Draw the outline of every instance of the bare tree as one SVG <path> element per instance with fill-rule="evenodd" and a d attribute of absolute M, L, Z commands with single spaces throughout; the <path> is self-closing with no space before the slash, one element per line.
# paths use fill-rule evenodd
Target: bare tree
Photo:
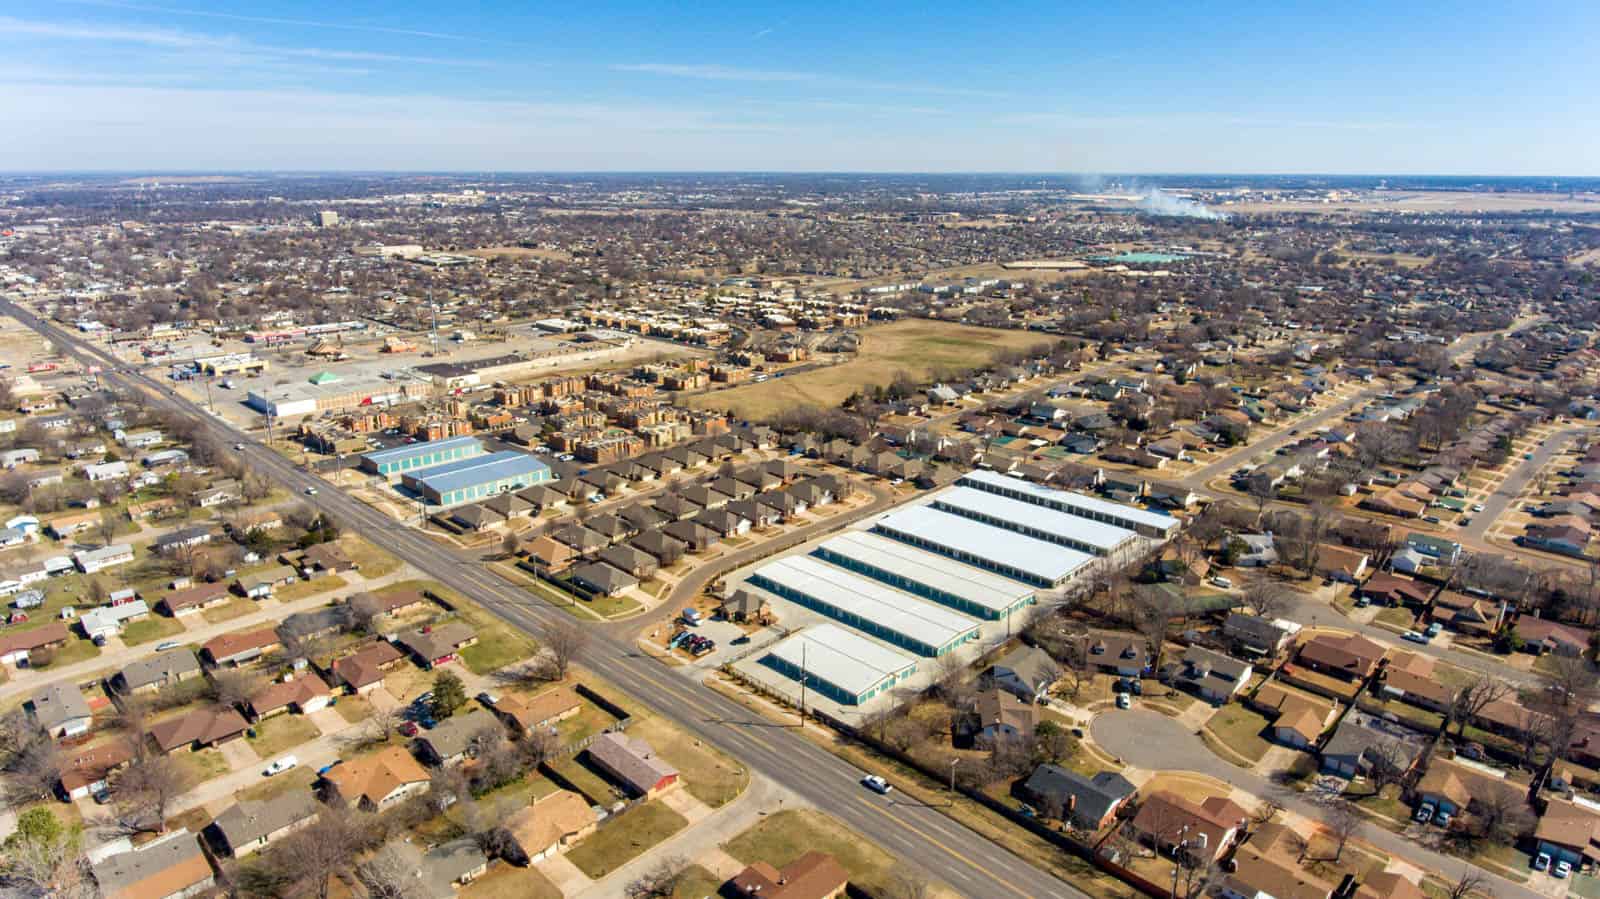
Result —
<path fill-rule="evenodd" d="M 1485 888 L 1489 882 L 1485 875 L 1472 868 L 1465 868 L 1460 878 L 1448 886 L 1447 899 L 1467 899 L 1471 896 L 1481 896 L 1490 899 L 1494 896 L 1493 892 Z"/>
<path fill-rule="evenodd" d="M 566 618 L 559 618 L 544 626 L 540 635 L 548 657 L 557 679 L 565 679 L 569 672 L 571 664 L 588 644 L 590 635 L 584 627 L 576 621 Z"/>
<path fill-rule="evenodd" d="M 175 799 L 189 788 L 182 773 L 169 757 L 148 750 L 143 733 L 137 733 L 128 738 L 133 747 L 133 757 L 129 764 L 113 776 L 109 790 L 117 810 L 119 823 L 127 829 L 158 832 L 165 832 L 167 813 Z"/>
<path fill-rule="evenodd" d="M 933 895 L 932 881 L 920 870 L 899 862 L 891 871 L 887 894 L 888 899 L 930 899 Z"/>
<path fill-rule="evenodd" d="M 1262 576 L 1252 581 L 1246 589 L 1244 596 L 1244 601 L 1256 615 L 1269 620 L 1282 617 L 1288 610 L 1293 600 L 1293 592 L 1284 585 Z"/>
<path fill-rule="evenodd" d="M 1512 694 L 1516 689 L 1510 681 L 1484 676 L 1480 676 L 1459 686 L 1451 695 L 1445 726 L 1447 730 L 1450 721 L 1456 723 L 1458 739 L 1462 738 L 1467 724 L 1488 706 Z"/>
<path fill-rule="evenodd" d="M 1338 863 L 1342 858 L 1342 854 L 1352 839 L 1359 833 L 1363 820 L 1361 813 L 1351 802 L 1338 799 L 1322 822 L 1334 844 L 1334 855 L 1331 861 Z"/>
<path fill-rule="evenodd" d="M 1527 803 L 1521 794 L 1511 789 L 1491 789 L 1473 796 L 1473 817 L 1476 837 L 1496 845 L 1510 845 L 1522 834 L 1532 830 L 1534 819 Z"/>
<path fill-rule="evenodd" d="M 332 877 L 351 870 L 365 839 L 363 823 L 348 809 L 335 806 L 322 808 L 315 822 L 285 840 L 284 848 L 274 856 L 294 879 L 312 886 L 319 899 L 328 899 Z"/>
<path fill-rule="evenodd" d="M 56 750 L 53 741 L 29 719 L 23 711 L 16 709 L 0 718 L 0 772 L 5 773 L 4 796 L 9 805 L 18 806 L 49 797 L 59 776 Z"/>
<path fill-rule="evenodd" d="M 259 672 L 251 669 L 229 668 L 219 668 L 210 672 L 208 693 L 214 702 L 223 707 L 241 706 L 265 686 L 265 677 Z"/>
<path fill-rule="evenodd" d="M 413 862 L 396 844 L 387 844 L 355 868 L 357 878 L 366 889 L 370 899 L 429 899 L 430 893 L 423 885 Z"/>
<path fill-rule="evenodd" d="M 669 899 L 673 894 L 687 864 L 683 858 L 674 856 L 661 860 L 624 886 L 623 893 L 627 899 Z"/>

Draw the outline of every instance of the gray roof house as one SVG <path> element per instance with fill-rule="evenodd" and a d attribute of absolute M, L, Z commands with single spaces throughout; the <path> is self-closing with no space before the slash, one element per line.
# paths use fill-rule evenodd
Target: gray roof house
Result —
<path fill-rule="evenodd" d="M 1248 683 L 1253 670 L 1252 665 L 1200 647 L 1190 647 L 1185 652 L 1180 663 L 1175 665 L 1170 679 L 1172 683 L 1186 685 L 1203 698 L 1214 703 L 1227 703 Z"/>
<path fill-rule="evenodd" d="M 240 858 L 255 852 L 313 822 L 317 816 L 321 806 L 312 793 L 292 791 L 264 801 L 242 800 L 216 817 L 208 829 L 214 846 L 233 857 Z"/>
<path fill-rule="evenodd" d="M 164 686 L 201 673 L 201 663 L 190 649 L 178 649 L 140 659 L 127 665 L 113 676 L 112 686 L 120 692 L 129 693 L 159 689 Z"/>
<path fill-rule="evenodd" d="M 998 687 L 1014 694 L 1025 701 L 1032 702 L 1044 695 L 1060 676 L 1060 668 L 1046 652 L 1036 647 L 1020 646 L 1007 653 L 992 665 L 988 673 Z"/>
<path fill-rule="evenodd" d="M 1404 728 L 1352 710 L 1339 724 L 1320 751 L 1323 770 L 1346 777 L 1352 777 L 1369 770 L 1375 765 L 1394 765 L 1402 772 L 1409 771 L 1421 756 L 1426 743 L 1422 735 Z"/>
<path fill-rule="evenodd" d="M 88 732 L 92 724 L 92 713 L 78 688 L 73 684 L 62 680 L 38 689 L 27 701 L 27 710 L 37 725 L 54 739 L 77 736 Z"/>
<path fill-rule="evenodd" d="M 578 567 L 571 572 L 571 579 L 577 584 L 585 589 L 608 596 L 616 594 L 635 586 L 639 583 L 637 578 L 605 563 L 596 562 Z"/>
<path fill-rule="evenodd" d="M 479 707 L 465 713 L 454 715 L 440 722 L 432 729 L 419 734 L 418 743 L 424 751 L 427 760 L 438 765 L 454 765 L 466 760 L 474 749 L 474 741 L 482 734 L 489 731 L 502 731 L 502 725 L 494 714 Z"/>
<path fill-rule="evenodd" d="M 1223 632 L 1239 650 L 1249 653 L 1271 657 L 1277 655 L 1298 629 L 1289 622 L 1256 616 L 1235 611 L 1229 614 L 1223 625 Z"/>
<path fill-rule="evenodd" d="M 1117 772 L 1103 771 L 1089 778 L 1072 770 L 1050 764 L 1040 764 L 1019 788 L 1019 792 L 1042 813 L 1070 822 L 1076 828 L 1097 832 L 1114 817 L 1119 808 L 1134 795 L 1136 787 Z"/>
<path fill-rule="evenodd" d="M 607 732 L 597 739 L 587 749 L 588 757 L 604 771 L 618 781 L 634 795 L 652 797 L 676 784 L 679 776 L 678 770 L 658 756 L 649 744 L 643 740 L 630 737 L 620 732 Z"/>

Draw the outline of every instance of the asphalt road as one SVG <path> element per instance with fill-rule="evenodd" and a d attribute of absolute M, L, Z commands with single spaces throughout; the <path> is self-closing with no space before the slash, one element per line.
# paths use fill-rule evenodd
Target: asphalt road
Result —
<path fill-rule="evenodd" d="M 788 727 L 776 725 L 721 694 L 673 674 L 625 640 L 596 628 L 578 661 L 614 682 L 694 735 L 748 765 L 751 769 L 786 785 L 803 798 L 896 855 L 901 861 L 971 897 L 1089 897 L 1086 893 L 991 842 L 936 809 L 870 793 L 858 784 L 866 773 L 846 763 Z M 150 393 L 157 403 L 193 416 L 227 444 L 245 444 L 241 455 L 252 468 L 282 484 L 351 531 L 362 534 L 432 578 L 469 597 L 511 625 L 537 635 L 545 623 L 565 619 L 566 615 L 476 563 L 471 557 L 441 545 L 328 485 L 153 379 L 13 303 L 0 300 L 0 309 L 47 337 L 84 364 L 102 366 L 102 378 Z M 307 487 L 320 488 L 315 496 L 304 495 Z"/>
<path fill-rule="evenodd" d="M 1496 491 L 1484 503 L 1484 512 L 1474 514 L 1472 523 L 1461 532 L 1464 539 L 1486 544 L 1486 531 L 1494 524 L 1527 485 L 1549 462 L 1552 458 L 1567 448 L 1577 436 L 1593 429 L 1579 426 L 1567 428 L 1553 434 L 1534 451 L 1532 460 L 1525 460 L 1507 476 Z"/>
<path fill-rule="evenodd" d="M 1238 767 L 1215 756 L 1199 737 L 1171 717 L 1145 709 L 1110 710 L 1094 718 L 1090 733 L 1097 744 L 1129 764 L 1149 770 L 1186 770 L 1208 775 L 1246 791 L 1264 800 L 1275 800 L 1287 810 L 1319 821 L 1330 815 L 1328 804 L 1308 798 L 1311 793 L 1302 793 Z M 1373 824 L 1363 822 L 1357 836 L 1390 855 L 1410 862 L 1422 870 L 1455 881 L 1470 871 L 1489 878 L 1489 885 L 1497 899 L 1540 899 L 1540 893 L 1451 856 L 1435 852 L 1415 841 Z"/>

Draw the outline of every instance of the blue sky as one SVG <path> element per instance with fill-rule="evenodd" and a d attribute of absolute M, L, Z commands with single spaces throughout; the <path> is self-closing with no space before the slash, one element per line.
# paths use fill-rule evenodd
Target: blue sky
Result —
<path fill-rule="evenodd" d="M 1600 2 L 1296 3 L 951 2 L 770 4 L 327 2 L 223 3 L 15 0 L 0 7 L 0 116 L 11 136 L 0 144 L 0 169 L 758 170 L 1121 172 L 1277 172 L 1600 175 Z"/>

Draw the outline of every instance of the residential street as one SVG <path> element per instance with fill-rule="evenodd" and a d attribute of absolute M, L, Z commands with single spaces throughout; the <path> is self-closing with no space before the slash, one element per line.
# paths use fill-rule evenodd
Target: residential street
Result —
<path fill-rule="evenodd" d="M 1242 789 L 1264 800 L 1275 800 L 1287 810 L 1321 822 L 1329 810 L 1302 793 L 1219 759 L 1196 734 L 1171 717 L 1147 709 L 1107 710 L 1093 720 L 1090 733 L 1096 744 L 1130 765 L 1150 771 L 1185 770 L 1204 774 Z M 1455 881 L 1468 871 L 1479 872 L 1489 878 L 1496 899 L 1537 899 L 1541 894 L 1454 857 L 1438 853 L 1374 824 L 1364 822 L 1357 836 L 1395 858 Z"/>

